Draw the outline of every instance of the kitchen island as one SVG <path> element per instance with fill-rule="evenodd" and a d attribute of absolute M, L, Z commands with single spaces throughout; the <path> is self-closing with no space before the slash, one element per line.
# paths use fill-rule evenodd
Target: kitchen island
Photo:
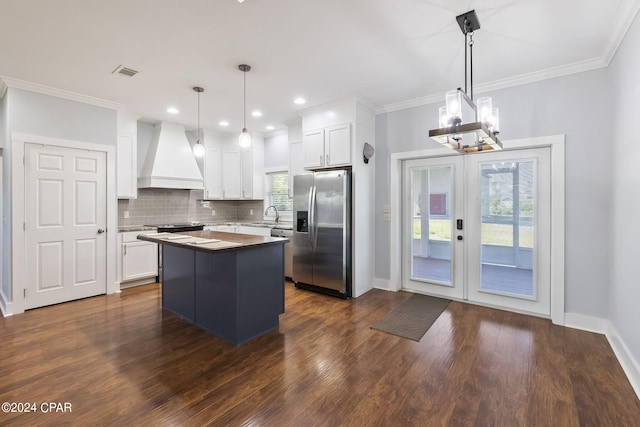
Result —
<path fill-rule="evenodd" d="M 288 239 L 211 231 L 191 231 L 193 232 L 142 234 L 137 239 L 154 242 L 162 245 L 162 307 L 213 334 L 235 345 L 240 345 L 278 327 L 280 314 L 284 312 L 284 245 Z"/>

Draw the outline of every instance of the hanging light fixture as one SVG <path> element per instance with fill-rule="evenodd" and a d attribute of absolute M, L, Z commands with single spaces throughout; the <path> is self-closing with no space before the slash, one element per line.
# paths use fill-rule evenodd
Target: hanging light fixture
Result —
<path fill-rule="evenodd" d="M 204 144 L 202 142 L 202 133 L 200 125 L 200 94 L 205 90 L 201 87 L 193 87 L 193 89 L 197 94 L 197 115 L 198 113 L 197 119 L 198 123 L 197 124 L 197 134 L 196 143 L 193 149 L 194 154 L 196 157 L 200 157 L 204 156 L 205 152 Z"/>
<path fill-rule="evenodd" d="M 251 136 L 246 127 L 246 73 L 250 71 L 251 67 L 245 64 L 238 65 L 239 70 L 243 72 L 243 91 L 244 95 L 243 106 L 243 128 L 241 133 L 239 137 L 239 143 L 240 147 L 246 148 L 251 146 L 252 140 Z"/>
<path fill-rule="evenodd" d="M 502 144 L 497 137 L 499 133 L 499 123 L 498 108 L 493 108 L 490 96 L 478 99 L 477 106 L 473 98 L 473 39 L 474 31 L 480 28 L 479 20 L 474 10 L 455 17 L 465 37 L 465 89 L 460 88 L 446 93 L 446 106 L 440 107 L 439 112 L 439 128 L 430 130 L 429 137 L 441 144 L 461 153 L 477 152 L 502 149 Z M 463 122 L 463 109 L 465 118 L 471 117 L 472 121 L 467 123 Z M 470 90 L 468 95 L 468 86 Z"/>

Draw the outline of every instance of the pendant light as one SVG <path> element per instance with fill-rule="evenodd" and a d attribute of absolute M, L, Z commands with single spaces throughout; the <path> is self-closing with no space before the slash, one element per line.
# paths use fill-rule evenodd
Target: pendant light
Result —
<path fill-rule="evenodd" d="M 251 146 L 252 140 L 251 136 L 246 127 L 246 73 L 250 71 L 251 67 L 245 64 L 238 65 L 239 70 L 243 72 L 243 91 L 244 95 L 243 104 L 243 128 L 241 133 L 239 137 L 239 145 L 243 148 L 247 148 Z"/>
<path fill-rule="evenodd" d="M 205 152 L 204 146 L 202 142 L 200 122 L 200 93 L 204 92 L 204 89 L 201 87 L 193 87 L 193 89 L 197 94 L 197 115 L 198 113 L 197 120 L 197 134 L 196 143 L 193 149 L 194 154 L 196 157 L 200 157 L 204 156 Z"/>
<path fill-rule="evenodd" d="M 465 37 L 465 89 L 460 88 L 446 93 L 446 106 L 440 107 L 439 112 L 439 128 L 430 130 L 429 137 L 443 145 L 461 153 L 477 152 L 502 149 L 502 144 L 497 137 L 499 133 L 499 124 L 498 109 L 492 107 L 491 97 L 485 97 L 478 99 L 478 105 L 473 100 L 473 39 L 474 31 L 480 28 L 479 20 L 474 10 L 455 17 Z M 463 109 L 465 109 L 466 117 L 472 116 L 472 122 L 467 123 L 463 122 Z M 470 91 L 468 96 L 467 91 L 468 69 L 470 77 L 469 81 Z"/>

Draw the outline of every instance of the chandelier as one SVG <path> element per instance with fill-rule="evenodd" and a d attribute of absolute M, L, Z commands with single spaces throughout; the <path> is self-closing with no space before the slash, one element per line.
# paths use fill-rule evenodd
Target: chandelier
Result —
<path fill-rule="evenodd" d="M 497 108 L 493 108 L 491 97 L 478 98 L 476 105 L 473 95 L 473 32 L 481 27 L 476 12 L 473 10 L 455 17 L 465 37 L 465 89 L 460 88 L 446 93 L 446 105 L 439 108 L 439 128 L 430 130 L 429 137 L 441 144 L 458 152 L 463 153 L 477 152 L 502 149 L 502 144 L 497 137 L 499 133 L 499 116 Z M 472 121 L 464 123 L 463 117 Z"/>

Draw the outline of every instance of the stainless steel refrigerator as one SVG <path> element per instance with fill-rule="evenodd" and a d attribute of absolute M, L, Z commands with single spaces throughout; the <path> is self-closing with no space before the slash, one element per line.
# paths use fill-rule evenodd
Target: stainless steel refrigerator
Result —
<path fill-rule="evenodd" d="M 351 173 L 347 170 L 333 170 L 305 174 L 294 176 L 294 223 L 292 240 L 293 244 L 293 280 L 298 288 L 308 289 L 344 298 L 352 297 L 351 282 Z"/>

